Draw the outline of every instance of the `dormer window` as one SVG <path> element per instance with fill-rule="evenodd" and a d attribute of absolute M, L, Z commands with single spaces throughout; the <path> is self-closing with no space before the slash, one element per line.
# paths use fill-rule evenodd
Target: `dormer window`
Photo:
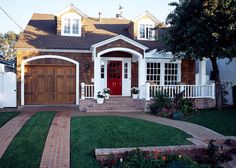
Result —
<path fill-rule="evenodd" d="M 62 16 L 62 23 L 61 27 L 62 27 L 61 31 L 63 36 L 81 36 L 81 17 L 78 15 L 74 13 L 70 13 L 68 14 L 64 14 L 66 15 Z"/>
<path fill-rule="evenodd" d="M 153 40 L 154 38 L 154 32 L 153 27 L 155 27 L 151 24 L 140 24 L 139 27 L 139 39 Z"/>

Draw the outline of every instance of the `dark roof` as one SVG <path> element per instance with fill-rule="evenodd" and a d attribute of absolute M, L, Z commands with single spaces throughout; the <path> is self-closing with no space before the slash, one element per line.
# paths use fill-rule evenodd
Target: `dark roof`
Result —
<path fill-rule="evenodd" d="M 131 20 L 112 18 L 102 18 L 102 22 L 99 22 L 98 18 L 85 18 L 85 22 L 84 29 L 86 33 L 79 37 L 58 36 L 56 32 L 57 30 L 56 16 L 48 14 L 34 14 L 25 29 L 16 45 L 16 48 L 23 48 L 56 49 L 74 49 L 89 50 L 92 45 L 118 35 L 123 35 L 129 38 L 132 38 L 128 31 L 127 26 L 130 24 Z M 135 40 L 138 42 L 146 46 L 151 50 L 157 48 L 161 50 L 165 47 L 161 42 L 157 41 L 145 41 Z"/>

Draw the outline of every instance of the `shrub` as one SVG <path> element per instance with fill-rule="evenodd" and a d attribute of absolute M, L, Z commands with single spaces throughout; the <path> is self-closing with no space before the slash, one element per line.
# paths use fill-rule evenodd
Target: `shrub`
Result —
<path fill-rule="evenodd" d="M 171 105 L 172 107 L 171 99 L 167 96 L 169 95 L 167 95 L 162 92 L 158 92 L 158 90 L 155 94 L 154 99 L 154 103 L 150 104 L 149 106 L 150 112 L 151 114 L 155 114 L 155 115 L 163 111 L 168 112 L 172 109 Z M 160 115 L 162 115 L 161 113 Z"/>
<path fill-rule="evenodd" d="M 194 107 L 193 103 L 188 99 L 183 98 L 184 92 L 177 94 L 176 95 L 174 99 L 169 98 L 169 96 L 161 92 L 156 92 L 155 96 L 154 97 L 154 101 L 153 103 L 149 105 L 150 113 L 156 115 L 163 117 L 170 118 L 178 120 L 181 120 L 186 117 L 191 115 L 193 111 Z"/>
<path fill-rule="evenodd" d="M 183 113 L 177 111 L 173 113 L 172 118 L 175 120 L 183 120 L 184 116 Z"/>
<path fill-rule="evenodd" d="M 123 157 L 122 162 L 119 160 L 111 167 L 114 168 L 202 168 L 207 166 L 204 166 L 198 164 L 191 159 L 190 158 L 179 155 L 165 155 L 159 154 L 161 155 L 151 154 L 153 153 L 149 154 L 144 152 L 139 149 L 134 150 L 129 152 L 126 152 Z"/>

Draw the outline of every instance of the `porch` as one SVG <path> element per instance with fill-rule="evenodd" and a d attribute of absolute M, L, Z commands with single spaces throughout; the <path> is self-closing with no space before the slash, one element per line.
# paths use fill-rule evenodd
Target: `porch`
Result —
<path fill-rule="evenodd" d="M 111 100 L 106 100 L 103 105 L 98 105 L 95 99 L 96 99 L 94 91 L 94 85 L 89 84 L 81 83 L 81 91 L 80 110 L 88 112 L 110 112 L 114 111 L 127 112 L 141 112 L 147 111 L 148 104 L 152 101 L 156 93 L 159 92 L 165 93 L 167 95 L 171 98 L 174 98 L 177 93 L 184 92 L 184 98 L 187 98 L 193 101 L 195 105 L 198 109 L 211 108 L 215 106 L 215 85 L 214 83 L 207 85 L 156 85 L 147 83 L 139 88 L 139 96 L 138 100 L 132 99 L 131 96 L 114 96 L 109 99 Z"/>

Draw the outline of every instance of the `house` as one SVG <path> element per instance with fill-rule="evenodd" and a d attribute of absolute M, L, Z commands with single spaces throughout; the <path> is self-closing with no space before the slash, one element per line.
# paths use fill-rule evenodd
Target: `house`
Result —
<path fill-rule="evenodd" d="M 234 57 L 231 62 L 227 59 L 221 59 L 217 61 L 219 68 L 221 82 L 223 86 L 224 90 L 226 94 L 224 97 L 224 104 L 231 105 L 236 105 L 236 77 L 234 73 L 235 71 L 236 73 L 236 60 Z M 207 75 L 211 76 L 212 68 L 210 60 L 207 60 L 206 65 L 207 69 Z"/>
<path fill-rule="evenodd" d="M 62 104 L 89 105 L 91 98 L 96 98 L 98 92 L 110 87 L 112 96 L 124 97 L 131 96 L 131 87 L 139 87 L 139 99 L 145 101 L 149 101 L 153 96 L 157 89 L 163 89 L 172 97 L 181 90 L 185 89 L 185 97 L 196 99 L 205 106 L 212 106 L 214 103 L 214 84 L 208 85 L 205 83 L 199 86 L 195 85 L 195 61 L 187 60 L 180 60 L 172 61 L 173 55 L 168 52 L 163 52 L 166 47 L 160 39 L 164 28 L 154 29 L 161 23 L 157 18 L 147 11 L 133 20 L 128 20 L 119 15 L 113 18 L 90 17 L 71 4 L 70 6 L 56 15 L 50 14 L 34 14 L 22 34 L 16 46 L 17 50 L 17 89 L 18 105 L 41 105 Z M 199 75 L 199 79 L 205 79 L 206 74 L 203 70 Z"/>

